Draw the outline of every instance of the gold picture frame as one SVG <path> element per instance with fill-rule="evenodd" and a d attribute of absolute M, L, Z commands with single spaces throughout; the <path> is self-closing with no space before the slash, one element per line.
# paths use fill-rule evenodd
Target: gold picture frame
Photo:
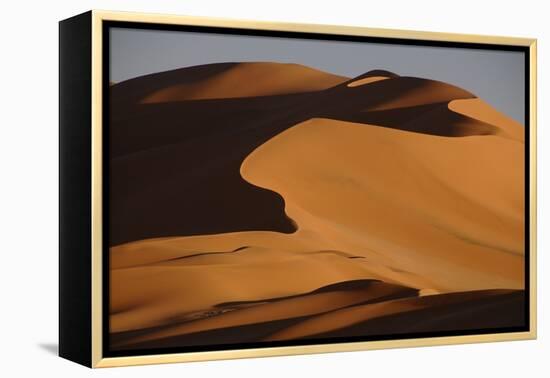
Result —
<path fill-rule="evenodd" d="M 60 91 L 69 91 L 74 82 L 66 73 L 70 65 L 88 62 L 89 77 L 83 78 L 82 72 L 73 74 L 80 80 L 83 95 L 79 97 L 80 90 L 60 97 L 61 127 L 61 149 L 77 133 L 89 146 L 90 155 L 79 157 L 72 156 L 80 162 L 80 167 L 88 166 L 89 181 L 83 182 L 81 188 L 90 185 L 87 191 L 70 193 L 75 179 L 69 166 L 62 168 L 68 155 L 61 154 L 61 198 L 69 198 L 61 202 L 60 291 L 60 355 L 90 367 L 107 367 L 274 356 L 455 344 L 535 339 L 536 335 L 536 115 L 536 39 L 413 31 L 329 25 L 283 23 L 153 14 L 134 13 L 94 10 L 60 23 Z M 516 46 L 524 48 L 528 57 L 528 77 L 529 177 L 529 219 L 529 235 L 524 236 L 529 241 L 528 266 L 529 327 L 527 331 L 402 339 L 265 347 L 178 353 L 152 354 L 106 357 L 104 351 L 104 332 L 105 326 L 104 305 L 104 248 L 103 221 L 104 217 L 103 160 L 104 84 L 104 26 L 105 22 L 120 22 L 163 25 L 181 25 L 281 32 L 293 32 L 341 36 L 371 37 L 375 38 L 487 45 Z M 73 222 L 73 213 L 66 208 L 79 201 L 89 208 L 89 224 Z M 67 113 L 76 100 L 83 111 L 75 115 Z M 69 271 L 86 272 L 79 278 L 73 277 Z M 76 235 L 76 241 L 65 240 L 68 233 Z M 69 126 L 83 129 L 68 131 Z M 78 39 L 78 33 L 83 33 L 82 41 Z M 80 342 L 87 346 L 78 348 Z"/>

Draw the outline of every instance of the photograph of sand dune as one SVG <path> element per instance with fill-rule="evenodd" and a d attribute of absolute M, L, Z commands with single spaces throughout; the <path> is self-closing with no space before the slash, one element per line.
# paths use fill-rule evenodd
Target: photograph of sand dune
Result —
<path fill-rule="evenodd" d="M 503 49 L 397 43 L 316 36 L 269 36 L 239 31 L 230 35 L 208 30 L 157 30 L 120 25 L 109 28 L 105 142 L 106 154 L 108 269 L 108 350 L 115 355 L 314 344 L 519 331 L 528 328 L 526 284 L 526 113 L 525 52 Z"/>

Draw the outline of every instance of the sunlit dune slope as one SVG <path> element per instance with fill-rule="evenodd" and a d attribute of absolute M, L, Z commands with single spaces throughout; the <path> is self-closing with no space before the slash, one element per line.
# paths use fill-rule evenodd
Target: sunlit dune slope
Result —
<path fill-rule="evenodd" d="M 371 260 L 390 263 L 393 267 L 414 272 L 436 281 L 438 290 L 462 290 L 478 288 L 523 287 L 523 161 L 524 145 L 517 141 L 495 136 L 480 136 L 465 138 L 447 138 L 332 120 L 313 119 L 283 132 L 253 152 L 243 164 L 241 171 L 244 178 L 255 184 L 278 192 L 285 198 L 287 214 L 302 228 L 321 234 L 335 243 L 336 249 L 361 254 Z"/>

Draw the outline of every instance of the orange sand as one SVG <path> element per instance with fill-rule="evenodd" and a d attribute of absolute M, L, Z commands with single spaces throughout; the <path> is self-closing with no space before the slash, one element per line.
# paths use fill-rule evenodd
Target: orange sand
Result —
<path fill-rule="evenodd" d="M 364 334 L 376 334 L 377 330 L 391 333 L 395 315 L 401 320 L 395 332 L 440 330 L 454 327 L 513 326 L 521 321 L 524 281 L 524 146 L 523 127 L 464 90 L 443 83 L 385 75 L 362 76 L 336 88 L 348 79 L 301 66 L 266 63 L 241 63 L 210 73 L 202 80 L 165 85 L 138 98 L 140 104 L 183 102 L 191 100 L 268 96 L 326 90 L 326 96 L 340 96 L 342 105 L 348 104 L 346 91 L 384 91 L 383 101 L 362 109 L 368 112 L 388 110 L 409 111 L 410 107 L 444 103 L 458 126 L 469 125 L 446 136 L 423 132 L 422 123 L 431 121 L 419 112 L 417 123 L 405 128 L 317 117 L 298 122 L 256 147 L 240 164 L 240 176 L 250 184 L 279 194 L 284 200 L 284 211 L 298 229 L 292 233 L 256 230 L 138 240 L 110 247 L 110 315 L 111 347 L 119 349 L 178 346 Z M 432 119 L 450 122 L 440 127 L 454 127 L 447 116 Z M 240 139 L 224 139 L 224 143 L 239 143 Z M 476 316 L 463 316 L 462 310 L 472 311 Z M 186 201 L 186 192 L 181 191 L 181 201 Z M 184 212 L 181 219 L 193 222 Z M 315 100 L 303 106 L 315 107 Z"/>
<path fill-rule="evenodd" d="M 177 84 L 163 88 L 151 94 L 142 100 L 143 103 L 151 103 L 206 99 L 262 96 L 323 90 L 347 80 L 347 78 L 331 74 L 297 64 L 283 64 L 267 63 L 241 63 L 230 69 L 199 82 Z"/>

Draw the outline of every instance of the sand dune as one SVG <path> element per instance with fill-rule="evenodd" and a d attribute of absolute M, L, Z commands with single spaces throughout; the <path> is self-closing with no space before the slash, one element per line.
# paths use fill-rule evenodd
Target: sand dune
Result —
<path fill-rule="evenodd" d="M 249 324 L 296 320 L 301 318 L 324 313 L 364 303 L 384 301 L 391 299 L 413 296 L 417 295 L 417 290 L 370 280 L 359 280 L 357 281 L 349 281 L 321 288 L 308 293 L 279 298 L 269 298 L 247 302 L 222 303 L 217 305 L 205 313 L 195 313 L 185 318 L 181 318 L 172 326 L 157 328 L 153 331 L 145 334 L 133 335 L 125 334 L 121 339 L 119 346 L 155 342 L 177 336 L 241 326 Z"/>
<path fill-rule="evenodd" d="M 428 332 L 433 329 L 444 330 L 508 327 L 524 322 L 523 301 L 523 292 L 507 290 L 489 290 L 485 291 L 462 292 L 439 295 L 390 300 L 379 303 L 359 305 L 331 312 L 304 320 L 270 335 L 266 340 L 278 340 L 319 337 L 323 338 L 340 337 L 352 337 L 358 335 L 384 335 L 390 333 L 405 333 Z M 472 323 L 472 317 L 477 320 Z M 502 316 L 495 317 L 495 313 Z"/>
<path fill-rule="evenodd" d="M 503 131 L 502 135 L 507 135 L 519 141 L 524 142 L 525 130 L 523 126 L 511 118 L 508 117 L 501 113 L 479 98 L 455 100 L 449 102 L 448 106 L 450 110 L 468 117 L 472 119 L 475 119 L 491 125 L 497 125 Z"/>
<path fill-rule="evenodd" d="M 115 331 L 156 326 L 176 315 L 208 311 L 217 304 L 227 302 L 252 301 L 299 294 L 311 291 L 323 286 L 351 279 L 369 279 L 369 275 L 350 259 L 330 253 L 301 254 L 260 247 L 251 247 L 237 254 L 217 256 L 213 255 L 192 259 L 184 259 L 157 264 L 113 270 L 111 280 L 119 289 L 112 293 L 111 310 L 116 314 L 111 321 L 111 329 Z M 127 285 L 123 282 L 141 282 L 148 282 L 147 287 Z M 154 306 L 149 301 L 161 302 Z"/>
<path fill-rule="evenodd" d="M 321 117 L 370 124 L 419 133 L 442 136 L 458 137 L 476 135 L 507 135 L 508 128 L 500 127 L 500 123 L 487 123 L 473 113 L 473 117 L 452 111 L 447 104 L 451 102 L 476 98 L 473 94 L 462 89 L 442 82 L 410 77 L 393 77 L 389 80 L 377 80 L 369 82 L 369 85 L 349 86 L 362 80 L 372 80 L 376 77 L 368 74 L 327 90 L 325 100 L 322 107 L 325 110 L 317 115 Z"/>
<path fill-rule="evenodd" d="M 127 104 L 144 103 L 173 102 L 189 100 L 261 96 L 316 91 L 322 90 L 338 84 L 349 79 L 344 77 L 297 64 L 287 64 L 267 62 L 258 62 L 230 63 L 216 63 L 182 68 L 143 76 L 118 83 L 112 90 L 112 99 L 118 108 L 125 108 Z"/>
<path fill-rule="evenodd" d="M 446 83 L 400 76 L 380 69 L 349 79 L 300 66 L 265 63 L 225 63 L 181 69 L 134 79 L 111 86 L 110 179 L 110 346 L 117 350 L 280 340 L 521 326 L 523 322 L 524 256 L 524 127 L 502 115 L 469 92 Z"/>
<path fill-rule="evenodd" d="M 221 98 L 250 97 L 316 91 L 322 90 L 338 84 L 349 78 L 327 73 L 297 64 L 259 63 L 239 63 L 221 73 L 198 82 L 189 82 L 177 83 L 154 92 L 143 99 L 141 103 L 152 103 Z"/>

